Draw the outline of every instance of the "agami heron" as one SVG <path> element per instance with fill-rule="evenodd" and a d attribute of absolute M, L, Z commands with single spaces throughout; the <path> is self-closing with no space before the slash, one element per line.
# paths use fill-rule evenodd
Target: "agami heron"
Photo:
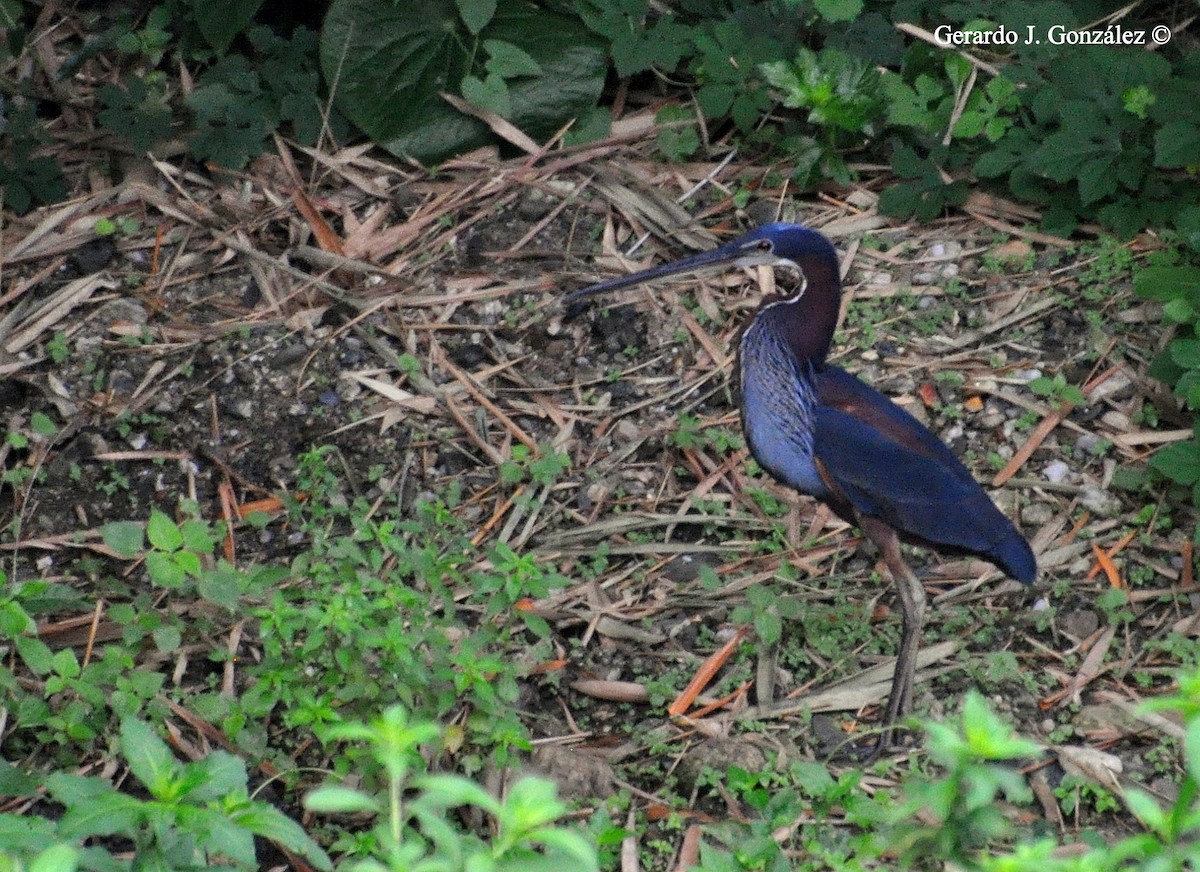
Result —
<path fill-rule="evenodd" d="M 826 360 L 839 315 L 841 286 L 837 253 L 826 236 L 798 224 L 776 223 L 760 227 L 716 249 L 574 291 L 563 299 L 569 308 L 585 298 L 667 276 L 723 265 L 784 267 L 800 275 L 798 292 L 767 296 L 742 328 L 736 352 L 741 422 L 749 450 L 762 467 L 780 482 L 827 503 L 840 518 L 860 528 L 879 550 L 895 582 L 903 617 L 901 642 L 877 751 L 889 746 L 895 721 L 910 711 L 920 634 L 926 608 L 925 589 L 902 557 L 901 542 L 980 556 L 1022 583 L 1032 583 L 1037 571 L 1035 556 L 1025 538 L 996 506 L 949 448 L 914 417 L 861 380 Z"/>

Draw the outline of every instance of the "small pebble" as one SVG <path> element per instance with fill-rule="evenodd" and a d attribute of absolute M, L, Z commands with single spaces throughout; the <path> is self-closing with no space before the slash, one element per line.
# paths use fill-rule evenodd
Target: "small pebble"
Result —
<path fill-rule="evenodd" d="M 946 278 L 952 278 L 958 275 L 959 271 L 959 265 L 956 263 L 949 263 L 941 271 L 942 276 Z"/>
<path fill-rule="evenodd" d="M 1041 370 L 1035 368 L 1031 369 L 1018 370 L 1014 372 L 1014 377 L 1027 382 L 1031 381 L 1042 376 Z"/>
<path fill-rule="evenodd" d="M 1064 462 L 1060 460 L 1055 460 L 1048 464 L 1043 471 L 1044 478 L 1053 483 L 1062 483 L 1070 472 L 1070 467 Z"/>
<path fill-rule="evenodd" d="M 627 443 L 637 439 L 641 433 L 641 429 L 636 422 L 627 419 L 623 419 L 617 423 L 614 429 L 615 434 L 620 442 Z"/>
<path fill-rule="evenodd" d="M 1075 447 L 1080 451 L 1096 455 L 1102 454 L 1106 451 L 1105 441 L 1095 434 L 1089 432 L 1081 434 L 1076 441 Z"/>
<path fill-rule="evenodd" d="M 1117 497 L 1094 485 L 1090 485 L 1085 487 L 1079 497 L 1079 501 L 1082 506 L 1100 517 L 1114 517 L 1120 514 L 1122 507 L 1121 502 Z"/>
<path fill-rule="evenodd" d="M 919 272 L 913 275 L 912 280 L 915 285 L 930 285 L 936 283 L 937 277 L 933 272 Z"/>
<path fill-rule="evenodd" d="M 1045 598 L 1038 598 L 1032 606 L 1032 610 L 1036 612 L 1043 612 L 1049 610 L 1050 606 L 1049 601 Z"/>
<path fill-rule="evenodd" d="M 1110 410 L 1101 416 L 1101 422 L 1115 430 L 1122 432 L 1127 432 L 1130 428 L 1130 419 L 1125 414 L 1115 410 Z"/>
<path fill-rule="evenodd" d="M 1054 516 L 1054 511 L 1052 507 L 1044 503 L 1033 503 L 1023 508 L 1021 512 L 1021 519 L 1022 523 L 1032 526 L 1040 526 L 1049 522 Z"/>
<path fill-rule="evenodd" d="M 918 309 L 928 309 L 936 304 L 936 300 L 933 296 L 925 295 L 918 299 Z"/>
<path fill-rule="evenodd" d="M 238 399 L 225 404 L 225 408 L 231 414 L 244 420 L 249 420 L 255 417 L 256 413 L 256 405 L 251 399 Z"/>

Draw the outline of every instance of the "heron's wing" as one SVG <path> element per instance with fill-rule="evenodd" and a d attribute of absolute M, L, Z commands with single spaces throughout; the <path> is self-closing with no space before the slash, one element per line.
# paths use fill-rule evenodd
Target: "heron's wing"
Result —
<path fill-rule="evenodd" d="M 1015 578 L 1030 582 L 1037 572 L 1033 556 L 1023 537 L 995 505 L 953 453 L 922 424 L 883 395 L 842 370 L 828 366 L 816 374 L 819 399 L 815 414 L 814 454 L 830 489 L 862 515 L 878 518 L 911 539 L 973 553 L 994 562 Z"/>

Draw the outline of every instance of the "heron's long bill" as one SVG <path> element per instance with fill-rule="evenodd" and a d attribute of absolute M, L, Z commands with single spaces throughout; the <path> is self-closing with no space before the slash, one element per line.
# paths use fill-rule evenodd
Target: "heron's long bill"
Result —
<path fill-rule="evenodd" d="M 714 249 L 628 275 L 608 280 L 570 292 L 562 298 L 563 305 L 570 307 L 587 297 L 618 290 L 656 279 L 673 275 L 736 262 L 747 256 L 745 239 L 738 239 L 731 243 Z"/>

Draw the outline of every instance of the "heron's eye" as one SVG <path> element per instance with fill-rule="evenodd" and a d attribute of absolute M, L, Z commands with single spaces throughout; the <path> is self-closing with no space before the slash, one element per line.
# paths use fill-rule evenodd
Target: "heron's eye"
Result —
<path fill-rule="evenodd" d="M 767 239 L 762 239 L 757 242 L 757 247 L 760 252 L 767 253 L 773 251 L 773 243 Z"/>

